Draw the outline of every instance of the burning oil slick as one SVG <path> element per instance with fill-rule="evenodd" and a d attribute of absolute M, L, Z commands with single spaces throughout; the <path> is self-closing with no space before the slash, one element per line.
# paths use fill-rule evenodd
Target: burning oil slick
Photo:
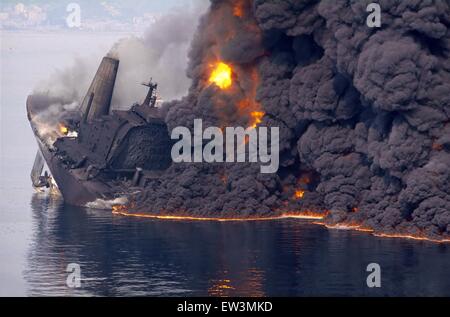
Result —
<path fill-rule="evenodd" d="M 144 192 L 132 197 L 133 204 L 128 211 L 157 214 L 175 214 L 262 217 L 290 211 L 313 210 L 327 216 L 325 222 L 330 226 L 353 224 L 371 231 L 439 239 L 448 238 L 450 231 L 450 107 L 450 34 L 448 30 L 450 19 L 450 7 L 447 1 L 420 2 L 402 1 L 381 1 L 383 27 L 374 31 L 365 25 L 367 1 L 305 1 L 259 1 L 231 0 L 227 1 L 211 1 L 210 11 L 202 19 L 191 48 L 188 74 L 193 81 L 189 94 L 181 100 L 166 104 L 166 121 L 170 130 L 177 126 L 191 126 L 195 118 L 202 118 L 206 125 L 225 127 L 231 125 L 280 127 L 281 168 L 276 175 L 261 175 L 256 167 L 243 164 L 174 164 L 166 171 L 165 176 L 149 185 Z"/>
<path fill-rule="evenodd" d="M 351 228 L 394 237 L 399 236 L 447 240 L 450 236 L 450 33 L 450 4 L 444 0 L 426 2 L 406 1 L 380 1 L 382 12 L 382 27 L 374 30 L 366 25 L 366 6 L 372 1 L 321 1 L 211 0 L 209 11 L 203 17 L 191 44 L 187 74 L 191 82 L 188 94 L 180 100 L 164 103 L 165 120 L 170 131 L 179 126 L 193 128 L 194 119 L 202 119 L 204 125 L 224 128 L 229 126 L 258 127 L 280 127 L 280 168 L 276 174 L 261 174 L 259 165 L 243 163 L 174 163 L 159 178 L 149 181 L 144 190 L 130 195 L 128 204 L 114 213 L 154 217 L 229 218 L 274 218 L 306 211 L 330 227 Z M 111 51 L 120 59 L 133 53 L 137 41 L 122 41 Z M 65 109 L 73 98 L 55 103 Z M 52 126 L 57 128 L 61 118 Z"/>

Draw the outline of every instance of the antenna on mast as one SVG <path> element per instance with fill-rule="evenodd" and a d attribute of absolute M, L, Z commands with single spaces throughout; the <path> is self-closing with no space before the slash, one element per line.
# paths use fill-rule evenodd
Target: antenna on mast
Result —
<path fill-rule="evenodd" d="M 145 99 L 143 103 L 142 102 L 142 106 L 148 106 L 154 109 L 157 98 L 157 94 L 156 92 L 158 84 L 153 82 L 151 77 L 148 83 L 145 82 L 140 84 L 147 87 L 149 87 L 149 90 Z"/>

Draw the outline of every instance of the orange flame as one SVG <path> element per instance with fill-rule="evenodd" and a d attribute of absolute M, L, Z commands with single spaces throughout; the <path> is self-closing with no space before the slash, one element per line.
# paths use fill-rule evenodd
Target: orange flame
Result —
<path fill-rule="evenodd" d="M 329 211 L 320 213 L 311 211 L 293 212 L 285 212 L 278 216 L 260 217 L 238 218 L 226 218 L 204 217 L 183 216 L 169 215 L 158 215 L 134 213 L 129 213 L 125 205 L 114 205 L 111 212 L 115 215 L 165 220 L 190 221 L 206 221 L 229 222 L 256 221 L 262 221 L 286 219 L 322 220 L 329 215 Z M 450 243 L 450 239 L 437 239 L 429 238 L 421 234 L 407 234 L 397 233 L 393 234 L 383 233 L 375 233 L 373 229 L 354 222 L 332 224 L 328 224 L 322 221 L 314 221 L 313 224 L 324 226 L 329 229 L 349 230 L 353 230 L 372 234 L 373 236 L 385 238 L 398 238 L 425 241 L 437 243 Z"/>
<path fill-rule="evenodd" d="M 442 151 L 443 149 L 443 145 L 436 142 L 435 141 L 432 145 L 432 149 L 436 151 Z"/>
<path fill-rule="evenodd" d="M 219 62 L 214 68 L 210 76 L 208 81 L 210 84 L 214 84 L 223 90 L 229 88 L 232 84 L 232 70 L 230 66 L 222 62 Z"/>
<path fill-rule="evenodd" d="M 390 238 L 398 238 L 415 240 L 426 241 L 437 243 L 449 243 L 450 239 L 434 239 L 426 237 L 422 235 L 402 234 L 395 234 L 377 233 L 372 234 L 377 237 Z"/>
<path fill-rule="evenodd" d="M 238 102 L 238 110 L 241 114 L 249 117 L 248 127 L 250 127 L 254 129 L 258 127 L 266 113 L 263 111 L 261 111 L 261 105 L 255 100 L 256 92 L 257 81 L 254 81 L 253 84 L 255 87 L 249 92 L 249 96 L 243 99 Z"/>
<path fill-rule="evenodd" d="M 305 191 L 303 190 L 296 190 L 294 194 L 294 198 L 297 199 L 302 199 L 304 197 Z"/>
<path fill-rule="evenodd" d="M 283 213 L 284 218 L 304 219 L 308 219 L 319 220 L 323 219 L 328 216 L 329 212 L 325 211 L 326 212 L 317 212 L 306 210 L 307 211 L 297 212 L 291 212 Z"/>
<path fill-rule="evenodd" d="M 69 129 L 65 126 L 63 124 L 59 124 L 59 132 L 64 135 L 67 135 L 69 133 Z"/>
<path fill-rule="evenodd" d="M 328 215 L 328 213 L 318 213 L 310 211 L 294 212 L 287 212 L 276 216 L 258 217 L 248 217 L 244 218 L 232 217 L 227 218 L 211 217 L 201 217 L 178 215 L 159 215 L 139 213 L 130 213 L 125 205 L 116 205 L 112 207 L 112 213 L 116 215 L 145 218 L 165 220 L 193 221 L 206 221 L 227 222 L 250 221 L 260 221 L 275 220 L 292 218 L 299 219 L 322 219 Z"/>
<path fill-rule="evenodd" d="M 233 15 L 237 17 L 242 18 L 244 14 L 244 2 L 242 1 L 238 1 L 233 7 Z"/>
<path fill-rule="evenodd" d="M 252 128 L 256 128 L 262 121 L 263 116 L 264 118 L 265 113 L 261 111 L 254 111 L 250 113 L 250 117 L 252 118 L 250 125 Z"/>
<path fill-rule="evenodd" d="M 357 223 L 345 223 L 331 224 L 327 224 L 323 222 L 314 222 L 314 224 L 322 225 L 330 229 L 349 230 L 353 230 L 363 232 L 371 233 L 374 237 L 389 238 L 395 238 L 415 240 L 432 242 L 435 243 L 449 243 L 450 239 L 435 239 L 427 237 L 423 234 L 418 234 L 396 233 L 375 233 L 373 229 L 363 226 Z"/>

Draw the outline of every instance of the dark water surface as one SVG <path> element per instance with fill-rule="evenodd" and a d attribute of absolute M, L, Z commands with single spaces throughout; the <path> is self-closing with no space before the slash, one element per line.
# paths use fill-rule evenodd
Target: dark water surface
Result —
<path fill-rule="evenodd" d="M 450 295 L 450 283 L 448 267 L 450 260 L 449 245 L 440 245 L 427 242 L 377 238 L 364 233 L 327 229 L 298 219 L 233 223 L 157 220 L 116 216 L 107 211 L 97 211 L 65 206 L 59 201 L 34 195 L 31 202 L 33 218 L 33 235 L 26 257 L 26 265 L 23 275 L 27 285 L 27 295 L 89 295 L 112 296 L 139 295 L 162 296 L 202 296 L 211 295 L 236 296 L 372 295 Z M 380 263 L 382 271 L 382 288 L 371 289 L 366 286 L 366 266 L 372 262 Z M 77 263 L 81 265 L 82 284 L 80 289 L 71 289 L 66 286 L 66 267 L 68 263 Z"/>

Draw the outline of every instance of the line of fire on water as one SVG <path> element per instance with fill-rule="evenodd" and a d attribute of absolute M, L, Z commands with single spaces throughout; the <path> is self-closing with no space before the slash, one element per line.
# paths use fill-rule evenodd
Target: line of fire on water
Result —
<path fill-rule="evenodd" d="M 261 217 L 233 218 L 203 217 L 167 215 L 157 215 L 138 213 L 129 213 L 124 205 L 113 206 L 112 214 L 116 215 L 141 218 L 145 218 L 163 220 L 188 221 L 203 221 L 226 222 L 237 222 L 260 221 L 269 221 L 287 219 L 321 220 L 322 220 L 329 214 L 328 212 L 322 213 L 310 211 L 296 212 L 290 212 L 282 213 L 277 216 Z M 439 243 L 450 243 L 450 239 L 435 239 L 420 235 L 402 234 L 375 233 L 373 229 L 361 225 L 356 223 L 346 223 L 330 224 L 320 221 L 315 221 L 311 224 L 321 225 L 329 229 L 348 230 L 369 233 L 376 237 L 385 238 L 393 238 L 406 239 Z"/>
<path fill-rule="evenodd" d="M 113 207 L 112 213 L 116 215 L 145 218 L 153 219 L 168 220 L 191 221 L 205 221 L 228 222 L 258 221 L 263 221 L 285 219 L 302 219 L 319 220 L 324 218 L 327 214 L 308 211 L 287 213 L 283 213 L 277 216 L 259 217 L 240 217 L 242 218 L 234 217 L 225 218 L 213 217 L 197 217 L 193 216 L 171 215 L 157 215 L 138 213 L 129 213 L 124 205 L 117 205 Z"/>
<path fill-rule="evenodd" d="M 262 221 L 286 219 L 298 219 L 323 220 L 330 212 L 318 213 L 307 211 L 296 213 L 282 213 L 278 216 L 260 217 L 225 218 L 209 217 L 200 217 L 176 215 L 157 215 L 138 213 L 129 213 L 124 205 L 113 206 L 112 213 L 116 215 L 165 220 L 192 221 L 240 222 L 247 221 Z M 361 225 L 357 223 L 346 223 L 330 224 L 320 221 L 315 221 L 313 224 L 324 226 L 329 229 L 352 230 L 369 233 L 377 237 L 388 238 L 399 238 L 426 241 L 438 243 L 449 243 L 450 239 L 433 239 L 422 235 L 400 234 L 375 233 L 373 229 Z M 208 80 L 209 84 L 213 84 L 223 90 L 230 88 L 233 83 L 233 71 L 231 66 L 223 62 L 219 61 L 214 64 L 209 65 L 212 69 Z M 259 110 L 250 112 L 250 119 L 251 117 L 250 127 L 255 128 L 261 123 L 265 113 Z M 252 108 L 252 98 L 247 98 L 239 101 L 239 107 L 246 109 Z M 299 189 L 294 192 L 294 199 L 302 199 L 305 193 L 303 190 Z M 242 12 L 240 7 L 235 7 L 235 16 L 240 16 Z M 351 211 L 357 212 L 358 208 L 354 207 Z M 253 80 L 257 82 L 257 74 L 253 73 L 256 78 Z M 307 177 L 304 183 L 310 183 Z M 256 95 L 256 90 L 251 94 Z M 64 133 L 69 131 L 60 131 Z"/>
<path fill-rule="evenodd" d="M 424 241 L 436 243 L 450 243 L 450 239 L 435 239 L 421 235 L 416 235 L 404 233 L 382 233 L 376 232 L 372 229 L 355 223 L 345 223 L 331 224 L 327 224 L 323 222 L 319 222 L 313 222 L 313 224 L 324 226 L 329 229 L 348 230 L 352 230 L 362 232 L 371 233 L 373 236 L 383 238 L 393 238 L 413 240 Z"/>
<path fill-rule="evenodd" d="M 434 239 L 423 236 L 418 235 L 404 234 L 397 234 L 377 233 L 373 233 L 374 236 L 384 238 L 398 238 L 416 240 L 423 241 L 427 241 L 437 243 L 450 243 L 450 239 Z"/>

